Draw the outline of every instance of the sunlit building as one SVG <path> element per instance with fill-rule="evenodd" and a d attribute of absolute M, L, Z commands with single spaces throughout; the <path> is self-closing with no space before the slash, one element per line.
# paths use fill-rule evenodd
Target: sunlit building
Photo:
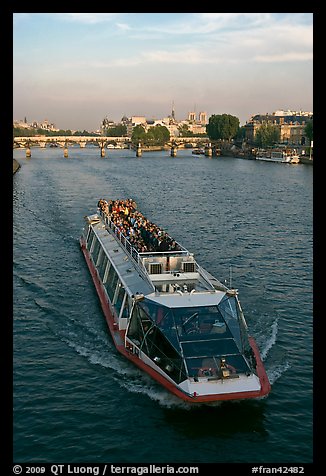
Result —
<path fill-rule="evenodd" d="M 259 114 L 252 116 L 249 121 L 245 125 L 245 140 L 254 144 L 257 131 L 264 124 L 268 124 L 278 126 L 280 133 L 280 142 L 285 144 L 294 145 L 305 145 L 308 143 L 305 134 L 305 129 L 307 122 L 313 118 L 313 112 L 295 111 L 289 111 L 278 110 L 270 114 L 268 113 L 263 115 Z"/>

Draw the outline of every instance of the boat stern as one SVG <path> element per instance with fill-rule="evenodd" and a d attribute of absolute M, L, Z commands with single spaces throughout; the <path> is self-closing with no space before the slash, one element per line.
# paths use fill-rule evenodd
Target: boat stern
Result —
<path fill-rule="evenodd" d="M 193 379 L 189 379 L 181 383 L 178 387 L 188 396 L 187 400 L 202 402 L 206 402 L 252 398 L 256 398 L 262 396 L 262 388 L 260 380 L 254 373 L 249 375 L 240 375 L 235 378 L 228 378 L 212 379 L 209 377 L 204 377 L 198 378 L 196 382 Z"/>

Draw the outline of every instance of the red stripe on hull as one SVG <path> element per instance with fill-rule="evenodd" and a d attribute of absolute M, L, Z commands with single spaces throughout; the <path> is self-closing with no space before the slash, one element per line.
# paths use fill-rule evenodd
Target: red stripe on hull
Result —
<path fill-rule="evenodd" d="M 271 388 L 267 375 L 260 357 L 259 351 L 255 341 L 252 337 L 249 337 L 249 342 L 255 356 L 257 363 L 257 372 L 261 385 L 261 391 L 255 391 L 237 392 L 228 394 L 198 395 L 194 396 L 185 393 L 180 390 L 173 384 L 159 373 L 144 362 L 137 356 L 126 349 L 124 345 L 118 344 L 116 336 L 117 334 L 124 343 L 125 331 L 118 330 L 118 323 L 115 321 L 110 302 L 109 303 L 102 283 L 98 276 L 97 271 L 89 255 L 85 242 L 81 237 L 80 243 L 85 259 L 89 269 L 100 300 L 102 309 L 104 313 L 113 341 L 118 351 L 128 359 L 148 374 L 155 380 L 176 396 L 185 401 L 193 403 L 199 403 L 242 399 L 257 398 L 267 395 Z"/>
<path fill-rule="evenodd" d="M 260 355 L 258 347 L 253 337 L 249 337 L 249 343 L 254 353 L 256 360 L 257 365 L 256 370 L 257 370 L 257 374 L 259 378 L 261 386 L 261 395 L 259 396 L 264 396 L 268 394 L 271 390 L 271 386 L 265 369 L 262 361 Z"/>

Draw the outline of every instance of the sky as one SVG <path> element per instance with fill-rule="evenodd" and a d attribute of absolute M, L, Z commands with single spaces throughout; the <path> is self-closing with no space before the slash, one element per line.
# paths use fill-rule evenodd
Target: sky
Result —
<path fill-rule="evenodd" d="M 13 13 L 13 119 L 18 120 L 26 118 L 27 122 L 48 120 L 61 129 L 96 131 L 104 118 L 119 122 L 123 116 L 142 115 L 149 119 L 159 119 L 170 115 L 173 103 L 177 121 L 186 119 L 190 111 L 207 112 L 208 118 L 213 114 L 231 114 L 239 118 L 241 126 L 253 115 L 271 113 L 279 109 L 313 112 L 313 13 Z"/>

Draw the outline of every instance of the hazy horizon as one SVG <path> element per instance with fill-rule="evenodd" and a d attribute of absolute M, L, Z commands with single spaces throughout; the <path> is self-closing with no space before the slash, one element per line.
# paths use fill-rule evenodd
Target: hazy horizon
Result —
<path fill-rule="evenodd" d="M 237 116 L 243 125 L 253 114 L 267 114 L 279 109 L 313 111 L 313 13 L 87 13 L 13 13 L 13 94 L 13 115 L 16 120 L 27 118 L 27 122 L 48 120 L 61 129 L 96 130 L 105 116 L 117 122 L 124 116 L 142 115 L 148 118 L 161 118 L 170 115 L 173 102 L 177 121 L 185 119 L 190 111 L 206 111 L 207 115 L 228 113 Z"/>

